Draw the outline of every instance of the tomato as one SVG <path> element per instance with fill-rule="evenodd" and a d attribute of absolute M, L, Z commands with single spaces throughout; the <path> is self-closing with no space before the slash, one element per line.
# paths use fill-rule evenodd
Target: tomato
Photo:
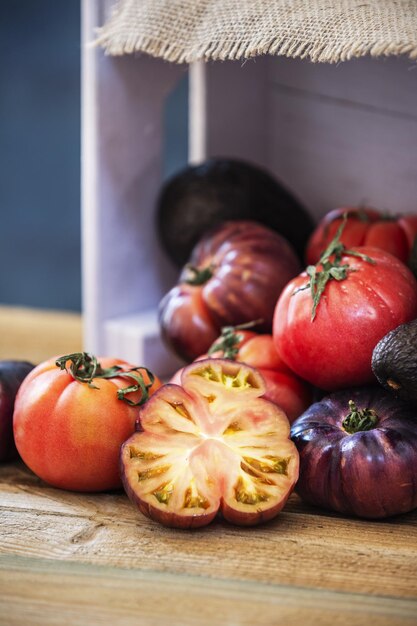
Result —
<path fill-rule="evenodd" d="M 252 331 L 238 327 L 223 327 L 221 336 L 213 343 L 208 354 L 201 355 L 197 360 L 205 359 L 210 356 L 214 358 L 226 358 L 239 361 L 258 369 L 264 380 L 266 387 L 264 398 L 277 404 L 283 409 L 291 423 L 312 403 L 312 391 L 309 385 L 293 373 L 284 362 L 278 353 L 271 335 L 260 335 Z M 171 382 L 180 384 L 182 368 L 172 377 Z"/>
<path fill-rule="evenodd" d="M 17 457 L 17 452 L 14 441 L 13 432 L 13 415 L 15 399 L 18 390 L 21 384 L 24 379 L 34 367 L 32 363 L 24 361 L 14 360 L 2 360 L 0 363 L 0 462 L 11 460 Z"/>
<path fill-rule="evenodd" d="M 417 215 L 403 215 L 385 216 L 375 209 L 361 208 L 339 208 L 331 211 L 324 216 L 312 234 L 308 242 L 306 250 L 306 263 L 311 264 L 317 263 L 322 253 L 335 234 L 343 219 L 343 215 L 347 214 L 347 222 L 342 235 L 341 240 L 346 247 L 365 246 L 374 246 L 382 249 L 392 254 L 405 263 L 408 263 L 413 245 L 417 235 Z"/>
<path fill-rule="evenodd" d="M 161 302 L 160 309 L 160 321 L 162 334 L 167 344 L 185 361 L 193 360 L 197 356 L 207 351 L 218 335 L 217 325 L 213 321 L 205 304 L 201 288 L 183 283 L 174 287 Z"/>
<path fill-rule="evenodd" d="M 417 507 L 417 427 L 416 410 L 377 386 L 345 390 L 332 394 L 311 406 L 292 426 L 291 435 L 300 453 L 300 475 L 296 489 L 302 499 L 311 504 L 344 513 L 367 518 L 381 518 L 407 512 Z"/>
<path fill-rule="evenodd" d="M 16 397 L 13 421 L 15 442 L 19 453 L 23 460 L 34 473 L 52 486 L 75 491 L 102 491 L 121 487 L 118 462 L 120 446 L 134 431 L 139 412 L 139 407 L 162 383 L 145 368 L 137 367 L 117 359 L 104 358 L 99 361 L 87 354 L 82 353 L 49 360 L 37 366 L 24 380 Z"/>
<path fill-rule="evenodd" d="M 208 350 L 213 341 L 220 333 L 221 327 L 225 325 L 235 325 L 255 320 L 260 320 L 256 329 L 262 332 L 271 332 L 274 307 L 279 294 L 287 282 L 300 271 L 300 265 L 296 255 L 289 243 L 277 233 L 260 224 L 249 221 L 230 221 L 222 224 L 207 234 L 194 249 L 189 264 L 184 268 L 178 285 L 165 295 L 159 306 L 159 320 L 162 336 L 170 348 L 186 361 L 191 361 Z"/>
<path fill-rule="evenodd" d="M 299 376 L 320 388 L 330 390 L 369 383 L 374 380 L 371 366 L 372 352 L 377 343 L 386 333 L 402 323 L 417 318 L 417 282 L 410 270 L 400 261 L 390 254 L 376 248 L 360 247 L 347 251 L 337 236 L 321 259 L 321 264 L 311 266 L 288 284 L 278 300 L 274 317 L 274 340 L 278 351 L 288 366 Z"/>
<path fill-rule="evenodd" d="M 282 509 L 294 486 L 298 476 L 298 453 L 289 438 L 289 422 L 280 408 L 261 397 L 265 391 L 263 380 L 256 370 L 240 363 L 222 359 L 208 359 L 195 362 L 184 369 L 181 375 L 181 385 L 168 384 L 161 387 L 147 403 L 141 413 L 141 431 L 134 434 L 122 445 L 121 462 L 123 481 L 126 492 L 143 514 L 167 526 L 186 528 L 200 527 L 209 524 L 220 511 L 225 519 L 235 524 L 251 525 L 271 519 Z"/>

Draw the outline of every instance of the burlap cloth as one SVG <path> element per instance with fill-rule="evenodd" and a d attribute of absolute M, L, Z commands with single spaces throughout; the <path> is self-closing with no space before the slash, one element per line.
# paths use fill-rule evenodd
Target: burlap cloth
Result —
<path fill-rule="evenodd" d="M 112 56 L 138 52 L 143 52 L 169 61 L 190 63 L 199 59 L 244 59 L 266 54 L 305 58 L 322 62 L 337 62 L 366 55 L 378 56 L 407 55 L 412 59 L 417 59 L 417 0 L 118 0 L 110 18 L 98 32 L 97 42 Z"/>

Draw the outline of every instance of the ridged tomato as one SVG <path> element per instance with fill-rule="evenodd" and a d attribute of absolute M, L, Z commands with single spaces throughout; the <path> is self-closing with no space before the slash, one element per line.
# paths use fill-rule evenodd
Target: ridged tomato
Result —
<path fill-rule="evenodd" d="M 271 333 L 275 303 L 285 284 L 301 270 L 299 261 L 291 245 L 277 233 L 260 224 L 249 221 L 225 222 L 205 235 L 194 249 L 190 261 L 184 268 L 177 286 L 170 290 L 161 301 L 159 309 L 159 321 L 162 335 L 168 346 L 185 361 L 191 361 L 207 351 L 223 326 L 239 324 L 259 319 L 257 330 Z"/>
<path fill-rule="evenodd" d="M 120 446 L 134 431 L 140 405 L 162 384 L 147 368 L 137 367 L 120 360 L 111 358 L 96 359 L 87 353 L 78 353 L 40 363 L 24 380 L 17 394 L 13 419 L 14 435 L 17 449 L 23 460 L 34 473 L 52 486 L 75 491 L 103 491 L 122 487 L 118 463 Z"/>
<path fill-rule="evenodd" d="M 300 454 L 300 476 L 296 489 L 302 499 L 311 504 L 344 513 L 367 518 L 381 518 L 408 512 L 417 507 L 417 423 L 415 410 L 379 387 L 373 386 L 340 391 L 329 396 L 314 404 L 292 425 L 291 434 Z"/>
<path fill-rule="evenodd" d="M 347 215 L 347 222 L 340 239 L 346 247 L 368 246 L 377 247 L 392 254 L 406 264 L 409 260 L 411 251 L 417 235 L 417 215 L 385 215 L 375 209 L 363 208 L 339 208 L 331 211 L 325 215 L 311 235 L 306 248 L 306 263 L 311 264 L 317 263 L 322 253 L 333 238 L 343 219 L 343 215 Z"/>
<path fill-rule="evenodd" d="M 243 364 L 224 359 L 210 359 L 195 362 L 183 370 L 180 385 L 169 384 L 162 386 L 141 411 L 140 423 L 142 431 L 134 434 L 122 445 L 121 464 L 124 486 L 127 493 L 143 514 L 168 526 L 184 528 L 200 527 L 209 524 L 220 510 L 227 521 L 243 525 L 251 525 L 271 519 L 282 509 L 294 486 L 298 476 L 298 453 L 289 438 L 289 423 L 284 413 L 273 403 L 262 398 L 266 388 L 258 371 Z"/>

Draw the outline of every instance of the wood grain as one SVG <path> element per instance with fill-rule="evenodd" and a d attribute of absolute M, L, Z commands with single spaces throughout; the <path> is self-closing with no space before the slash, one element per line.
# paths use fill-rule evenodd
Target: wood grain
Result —
<path fill-rule="evenodd" d="M 231 580 L 207 579 L 201 576 L 193 576 L 119 569 L 104 566 L 99 568 L 84 564 L 0 556 L 0 617 L 0 623 L 9 626 L 37 626 L 87 624 L 103 624 L 159 626 L 174 625 L 206 626 L 216 624 L 247 626 L 295 625 L 345 626 L 349 625 L 408 626 L 415 624 L 416 602 L 356 594 L 335 593 L 262 583 Z"/>
<path fill-rule="evenodd" d="M 301 61 L 268 59 L 269 77 L 267 90 L 268 106 L 268 134 L 269 166 L 276 176 L 288 185 L 317 219 L 336 206 L 353 206 L 365 203 L 387 212 L 412 213 L 416 211 L 417 177 L 415 150 L 417 138 L 417 85 L 414 68 L 404 59 L 393 59 L 388 62 L 365 59 L 336 66 L 321 64 L 307 64 Z"/>
<path fill-rule="evenodd" d="M 82 350 L 82 318 L 79 313 L 45 310 L 31 308 L 7 306 L 1 305 L 0 310 L 0 359 L 15 359 L 28 360 L 36 364 L 53 356 L 75 352 Z"/>
<path fill-rule="evenodd" d="M 365 624 L 372 620 L 379 624 L 417 624 L 416 564 L 417 550 L 416 536 L 417 512 L 382 522 L 371 522 L 345 518 L 304 506 L 295 494 L 276 521 L 251 529 L 238 528 L 219 520 L 203 530 L 177 531 L 164 528 L 142 516 L 121 492 L 101 494 L 79 494 L 49 488 L 19 462 L 0 467 L 0 518 L 1 530 L 0 553 L 0 597 L 5 606 L 13 605 L 17 621 L 6 624 L 31 623 L 31 606 L 46 612 L 44 623 L 71 623 L 70 593 L 86 608 L 86 615 L 97 613 L 97 623 L 104 623 L 113 610 L 121 611 L 123 623 L 130 623 L 138 610 L 147 624 L 162 624 L 168 614 L 180 624 L 215 624 L 214 614 L 221 610 L 230 624 L 274 624 L 285 618 L 285 624 Z M 115 589 L 111 604 L 98 602 L 94 590 Z M 164 604 L 164 593 L 169 588 L 170 610 Z M 53 621 L 54 610 L 59 611 L 63 621 Z M 60 585 L 52 595 L 53 584 Z"/>

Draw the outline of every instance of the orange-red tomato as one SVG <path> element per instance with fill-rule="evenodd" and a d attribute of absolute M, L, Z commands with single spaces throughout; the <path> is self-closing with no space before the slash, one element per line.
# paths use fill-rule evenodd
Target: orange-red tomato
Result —
<path fill-rule="evenodd" d="M 333 238 L 342 221 L 344 215 L 347 214 L 347 220 L 340 238 L 341 242 L 348 248 L 360 246 L 370 246 L 379 248 L 394 255 L 402 261 L 407 264 L 417 233 L 417 215 L 401 215 L 385 216 L 375 209 L 361 208 L 337 208 L 327 213 L 315 229 L 308 242 L 306 250 L 306 263 L 312 265 L 317 263 L 322 253 Z"/>
<path fill-rule="evenodd" d="M 120 446 L 134 431 L 140 407 L 136 404 L 161 386 L 161 382 L 156 376 L 152 382 L 148 370 L 131 365 L 118 359 L 104 358 L 98 360 L 101 367 L 91 379 L 91 383 L 75 379 L 70 370 L 71 359 L 64 363 L 66 370 L 56 365 L 56 359 L 51 359 L 37 366 L 26 378 L 20 388 L 16 398 L 13 420 L 15 442 L 19 453 L 23 460 L 34 473 L 52 486 L 75 491 L 103 491 L 121 487 L 118 462 Z M 119 390 L 136 385 L 132 374 L 143 379 L 145 393 L 138 387 L 136 391 L 124 392 Z M 115 366 L 120 368 L 112 378 L 104 378 L 99 374 Z M 78 369 L 81 377 L 86 370 Z M 118 393 L 124 397 L 126 401 L 118 398 Z"/>
<path fill-rule="evenodd" d="M 224 336 L 214 342 L 213 347 L 220 348 L 211 353 L 211 358 L 230 358 L 246 364 L 259 370 L 264 379 L 266 389 L 264 397 L 280 406 L 286 414 L 291 423 L 309 407 L 313 399 L 312 390 L 309 384 L 297 376 L 284 362 L 277 350 L 271 335 L 261 335 L 249 330 L 241 330 L 237 329 L 229 329 L 229 342 L 232 332 L 234 345 L 232 350 L 228 349 L 224 342 Z M 179 384 L 182 369 L 174 375 L 170 381 Z M 207 359 L 208 354 L 204 354 L 196 360 Z"/>

